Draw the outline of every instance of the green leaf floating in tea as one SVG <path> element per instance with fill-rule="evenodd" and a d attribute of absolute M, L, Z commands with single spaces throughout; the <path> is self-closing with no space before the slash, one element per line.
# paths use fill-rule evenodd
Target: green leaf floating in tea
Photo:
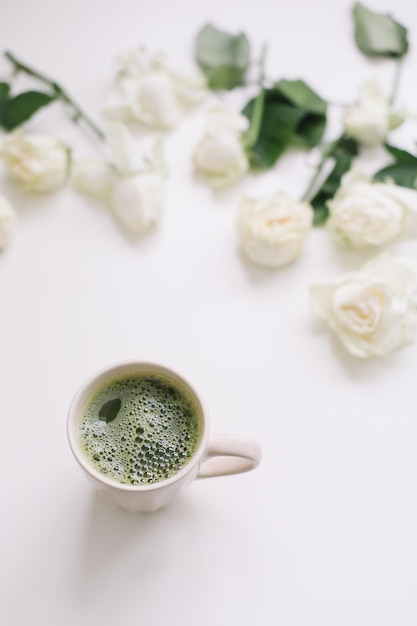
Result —
<path fill-rule="evenodd" d="M 99 419 L 108 423 L 112 422 L 117 416 L 120 410 L 122 402 L 120 398 L 116 398 L 111 400 L 110 400 L 103 405 L 99 411 Z"/>

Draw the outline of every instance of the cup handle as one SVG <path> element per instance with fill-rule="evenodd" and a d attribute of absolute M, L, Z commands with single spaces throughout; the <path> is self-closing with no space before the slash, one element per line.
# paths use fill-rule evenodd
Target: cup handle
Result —
<path fill-rule="evenodd" d="M 232 434 L 215 434 L 210 437 L 208 448 L 205 455 L 199 467 L 197 478 L 202 478 L 240 473 L 254 469 L 259 464 L 261 457 L 261 448 L 255 441 L 246 437 Z"/>

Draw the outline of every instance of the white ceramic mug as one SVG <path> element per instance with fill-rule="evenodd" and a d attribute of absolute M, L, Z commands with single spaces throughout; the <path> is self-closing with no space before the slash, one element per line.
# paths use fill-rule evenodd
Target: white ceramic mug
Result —
<path fill-rule="evenodd" d="M 243 436 L 230 434 L 218 434 L 210 435 L 208 414 L 201 397 L 184 377 L 169 368 L 157 364 L 144 362 L 123 362 L 106 368 L 91 376 L 76 392 L 69 409 L 67 423 L 67 432 L 70 446 L 75 457 L 87 477 L 98 490 L 122 508 L 136 512 L 148 512 L 155 511 L 167 505 L 177 496 L 181 489 L 196 478 L 219 476 L 244 472 L 255 468 L 260 462 L 261 450 L 258 444 L 251 439 Z M 190 396 L 197 410 L 201 436 L 191 459 L 175 474 L 165 480 L 148 485 L 129 485 L 120 483 L 103 475 L 95 469 L 81 449 L 79 441 L 79 428 L 81 415 L 87 403 L 98 390 L 119 378 L 144 373 L 160 375 L 168 381 L 185 389 Z"/>

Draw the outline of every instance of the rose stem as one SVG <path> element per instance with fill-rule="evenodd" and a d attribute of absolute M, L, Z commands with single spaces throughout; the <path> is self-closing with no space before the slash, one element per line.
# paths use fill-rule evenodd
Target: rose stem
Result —
<path fill-rule="evenodd" d="M 326 146 L 322 153 L 322 157 L 316 169 L 316 171 L 303 195 L 300 201 L 304 201 L 308 200 L 311 193 L 314 189 L 317 182 L 321 174 L 323 168 L 326 162 L 332 155 L 335 145 L 338 141 L 332 142 Z"/>
<path fill-rule="evenodd" d="M 395 66 L 396 64 L 393 83 L 391 94 L 389 101 L 390 104 L 393 105 L 396 98 L 398 92 L 401 74 L 402 67 L 402 63 L 401 60 L 397 60 Z"/>
<path fill-rule="evenodd" d="M 253 113 L 250 127 L 245 138 L 244 143 L 246 149 L 251 148 L 255 143 L 258 137 L 260 129 L 264 107 L 265 91 L 264 85 L 265 77 L 265 68 L 264 68 L 267 51 L 267 46 L 265 43 L 262 48 L 259 63 L 259 77 L 258 82 L 260 89 L 259 93 L 255 99 L 253 109 Z"/>
<path fill-rule="evenodd" d="M 38 71 L 30 67 L 18 60 L 16 58 L 12 53 L 8 51 L 4 53 L 6 58 L 12 63 L 16 72 L 21 71 L 37 79 L 51 88 L 56 97 L 71 107 L 74 113 L 74 121 L 83 120 L 84 122 L 100 140 L 104 140 L 105 137 L 103 132 L 82 110 L 65 89 L 64 89 L 57 83 Z"/>

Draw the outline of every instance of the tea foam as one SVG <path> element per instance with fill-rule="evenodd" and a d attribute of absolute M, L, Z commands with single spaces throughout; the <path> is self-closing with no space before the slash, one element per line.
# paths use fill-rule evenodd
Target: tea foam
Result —
<path fill-rule="evenodd" d="M 95 469 L 104 475 L 121 483 L 133 485 L 150 484 L 164 480 L 177 473 L 191 458 L 199 442 L 200 430 L 195 407 L 185 391 L 159 375 L 137 374 L 115 380 L 98 391 L 90 400 L 86 406 L 80 421 L 79 438 L 82 450 Z M 116 398 L 121 399 L 121 407 L 115 419 L 107 422 L 99 417 L 100 410 L 106 403 Z"/>

